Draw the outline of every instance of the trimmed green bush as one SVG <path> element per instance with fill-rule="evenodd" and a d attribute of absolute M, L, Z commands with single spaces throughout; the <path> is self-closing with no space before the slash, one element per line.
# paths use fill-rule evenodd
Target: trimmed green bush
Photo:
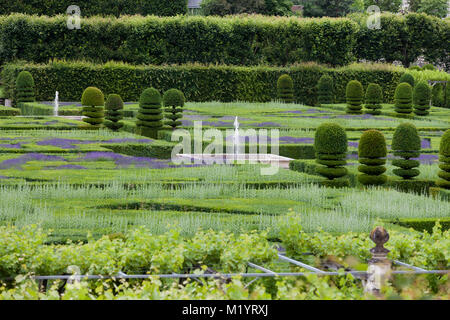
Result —
<path fill-rule="evenodd" d="M 364 93 L 362 84 L 358 81 L 356 80 L 351 80 L 347 85 L 346 91 L 347 107 L 347 113 L 354 114 L 360 114 L 362 113 L 361 108 L 362 110 L 363 97 Z"/>
<path fill-rule="evenodd" d="M 420 81 L 414 88 L 413 94 L 414 112 L 417 115 L 421 116 L 425 116 L 429 114 L 431 94 L 431 90 L 430 87 L 426 81 Z"/>
<path fill-rule="evenodd" d="M 21 110 L 16 108 L 8 107 L 7 107 L 0 105 L 0 117 L 5 117 L 16 116 L 21 115 Z"/>
<path fill-rule="evenodd" d="M 450 82 L 447 82 L 447 83 L 446 87 L 444 84 L 440 83 L 435 84 L 432 89 L 432 105 L 438 107 L 446 108 L 450 108 Z"/>
<path fill-rule="evenodd" d="M 184 93 L 177 89 L 170 89 L 164 93 L 163 98 L 163 103 L 166 111 L 165 116 L 168 120 L 164 123 L 168 125 L 173 129 L 175 129 L 180 126 L 181 126 L 182 122 L 180 120 L 182 117 L 183 108 L 185 103 L 185 98 Z"/>
<path fill-rule="evenodd" d="M 383 165 L 386 163 L 387 149 L 385 137 L 380 131 L 374 130 L 368 130 L 363 133 L 360 139 L 358 152 L 360 165 L 357 170 L 362 173 L 358 177 L 359 182 L 364 185 L 381 185 L 387 182 L 387 176 L 383 173 L 387 170 Z"/>
<path fill-rule="evenodd" d="M 394 169 L 393 173 L 398 176 L 402 177 L 404 179 L 411 179 L 419 175 L 420 171 L 414 168 L 418 168 L 421 162 L 409 159 L 420 156 L 421 144 L 421 140 L 416 128 L 412 123 L 402 123 L 395 130 L 392 141 L 392 149 L 395 156 L 400 156 L 404 159 L 397 159 L 391 162 L 393 165 L 401 169 Z"/>
<path fill-rule="evenodd" d="M 346 154 L 348 147 L 348 142 L 346 132 L 340 125 L 333 123 L 323 123 L 316 129 L 314 147 L 316 151 L 316 162 L 327 167 L 318 167 L 316 172 L 329 180 L 332 180 L 346 176 L 349 170 L 342 166 L 346 165 Z M 334 187 L 343 187 L 341 179 Z M 328 186 L 333 186 L 333 182 L 329 181 L 325 183 Z M 349 187 L 349 182 L 344 185 Z M 335 159 L 329 159 L 331 157 Z"/>
<path fill-rule="evenodd" d="M 436 70 L 436 66 L 435 68 L 432 64 L 425 64 L 422 68 L 422 70 Z"/>
<path fill-rule="evenodd" d="M 277 87 L 278 99 L 285 103 L 293 103 L 294 101 L 294 90 L 293 81 L 292 79 L 289 75 L 285 74 L 280 76 L 277 82 Z"/>
<path fill-rule="evenodd" d="M 400 77 L 399 84 L 403 83 L 407 83 L 410 84 L 411 87 L 414 87 L 415 83 L 414 77 L 410 74 L 409 73 L 405 73 Z"/>
<path fill-rule="evenodd" d="M 119 120 L 123 120 L 123 112 L 124 104 L 119 94 L 109 94 L 107 100 L 105 104 L 106 113 L 106 117 L 105 126 L 114 131 L 118 131 L 119 129 L 123 127 L 123 123 Z"/>
<path fill-rule="evenodd" d="M 377 115 L 381 114 L 381 108 L 382 108 L 381 104 L 383 100 L 383 95 L 381 86 L 377 84 L 372 83 L 371 82 L 367 88 L 365 98 L 365 108 L 369 110 L 366 111 L 367 114 Z"/>
<path fill-rule="evenodd" d="M 27 71 L 21 71 L 17 77 L 16 84 L 16 97 L 15 101 L 18 105 L 18 103 L 29 102 L 34 102 L 35 100 L 35 94 L 34 87 L 35 85 L 33 77 L 31 73 Z"/>
<path fill-rule="evenodd" d="M 409 84 L 405 82 L 398 84 L 395 94 L 394 99 L 395 97 L 395 110 L 397 113 L 404 114 L 409 114 L 413 111 L 412 106 L 412 86 Z"/>
<path fill-rule="evenodd" d="M 439 158 L 442 163 L 439 166 L 441 170 L 438 174 L 440 179 L 436 183 L 437 186 L 446 189 L 450 189 L 450 128 L 444 134 L 441 139 L 440 146 L 440 150 L 439 152 L 440 156 Z"/>
<path fill-rule="evenodd" d="M 422 68 L 416 65 L 412 65 L 414 66 L 411 66 L 407 69 L 418 71 L 422 71 Z"/>
<path fill-rule="evenodd" d="M 163 124 L 162 120 L 163 118 L 163 114 L 161 103 L 162 103 L 162 99 L 159 91 L 154 88 L 149 88 L 144 90 L 139 100 L 139 111 L 137 115 L 137 119 L 136 123 L 137 129 L 137 133 L 141 135 L 156 139 L 158 138 L 158 131 L 162 128 Z"/>
<path fill-rule="evenodd" d="M 317 87 L 318 91 L 318 102 L 319 106 L 323 104 L 333 104 L 335 99 L 334 98 L 334 85 L 332 77 L 328 75 L 323 75 L 319 80 Z"/>
<path fill-rule="evenodd" d="M 81 102 L 82 106 L 83 104 L 82 115 L 84 116 L 83 121 L 95 127 L 100 127 L 104 120 L 104 96 L 101 90 L 95 87 L 87 87 L 82 95 Z"/>

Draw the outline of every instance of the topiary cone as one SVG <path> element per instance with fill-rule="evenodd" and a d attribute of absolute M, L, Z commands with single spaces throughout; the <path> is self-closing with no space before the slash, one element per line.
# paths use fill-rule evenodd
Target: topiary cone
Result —
<path fill-rule="evenodd" d="M 292 79 L 289 75 L 285 74 L 280 76 L 277 82 L 277 87 L 278 97 L 282 102 L 287 103 L 293 103 L 294 101 L 294 94 L 293 81 Z"/>
<path fill-rule="evenodd" d="M 106 113 L 106 117 L 105 126 L 114 131 L 118 131 L 119 129 L 123 127 L 123 123 L 119 120 L 123 120 L 123 112 L 124 104 L 122 98 L 117 94 L 110 94 L 107 99 L 105 105 Z"/>
<path fill-rule="evenodd" d="M 387 150 L 386 141 L 383 134 L 379 131 L 375 130 L 368 130 L 363 133 L 360 139 L 358 149 L 359 161 L 361 164 L 357 170 L 362 173 L 358 177 L 358 181 L 364 185 L 381 185 L 387 182 L 387 176 L 383 174 L 387 169 L 383 166 L 386 162 Z"/>
<path fill-rule="evenodd" d="M 347 113 L 352 114 L 361 114 L 362 112 L 363 94 L 364 96 L 363 89 L 363 88 L 360 82 L 356 80 L 352 80 L 347 84 L 346 91 L 347 109 Z"/>
<path fill-rule="evenodd" d="M 400 169 L 393 169 L 394 174 L 403 178 L 404 179 L 411 179 L 419 175 L 420 171 L 414 168 L 420 167 L 420 161 L 410 159 L 420 156 L 421 140 L 416 128 L 412 123 L 403 123 L 397 127 L 394 133 L 392 141 L 392 150 L 394 151 L 394 155 L 402 157 L 402 159 L 396 159 L 392 161 L 393 165 Z"/>
<path fill-rule="evenodd" d="M 104 96 L 101 90 L 95 87 L 89 87 L 84 90 L 81 101 L 82 106 L 83 104 L 82 115 L 84 116 L 83 121 L 95 127 L 100 127 L 104 120 Z"/>
<path fill-rule="evenodd" d="M 381 86 L 377 84 L 371 83 L 370 83 L 366 91 L 365 100 L 365 108 L 369 110 L 366 111 L 367 114 L 377 115 L 381 114 L 381 108 L 382 108 L 381 104 L 383 99 L 383 95 Z"/>
<path fill-rule="evenodd" d="M 409 114 L 413 111 L 412 108 L 412 86 L 405 82 L 399 84 L 396 89 L 394 97 L 395 101 L 395 110 L 397 113 L 404 114 Z"/>
<path fill-rule="evenodd" d="M 439 167 L 442 170 L 438 172 L 439 178 L 436 183 L 438 187 L 446 189 L 450 189 L 450 129 L 448 129 L 441 138 L 439 154 L 439 158 L 440 162 Z"/>
<path fill-rule="evenodd" d="M 183 108 L 185 103 L 185 98 L 184 94 L 180 90 L 174 89 L 170 89 L 164 93 L 163 98 L 163 102 L 165 109 L 165 116 L 168 120 L 164 122 L 174 130 L 182 124 L 180 120 L 182 117 Z"/>

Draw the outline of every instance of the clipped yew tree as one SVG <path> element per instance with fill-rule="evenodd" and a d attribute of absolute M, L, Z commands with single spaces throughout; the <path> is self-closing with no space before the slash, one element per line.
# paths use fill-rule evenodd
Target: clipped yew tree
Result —
<path fill-rule="evenodd" d="M 180 120 L 182 117 L 183 108 L 185 103 L 185 97 L 182 91 L 175 89 L 170 89 L 164 93 L 163 98 L 163 102 L 165 109 L 165 116 L 168 120 L 165 121 L 165 124 L 169 126 L 174 130 L 182 124 Z"/>
<path fill-rule="evenodd" d="M 352 80 L 347 84 L 346 91 L 347 109 L 347 113 L 352 114 L 361 114 L 362 112 L 363 96 L 364 95 L 363 88 L 362 84 L 358 81 L 356 80 Z"/>
<path fill-rule="evenodd" d="M 328 75 L 324 75 L 319 79 L 317 87 L 318 93 L 318 103 L 319 105 L 326 104 L 333 104 L 334 102 L 334 85 L 332 77 Z"/>
<path fill-rule="evenodd" d="M 394 98 L 395 100 L 395 110 L 397 113 L 404 114 L 409 114 L 413 111 L 412 106 L 412 87 L 409 83 L 403 82 L 398 85 L 396 89 Z"/>
<path fill-rule="evenodd" d="M 349 179 L 338 179 L 347 175 L 348 171 L 344 166 L 346 165 L 346 155 L 348 147 L 348 142 L 346 132 L 340 125 L 333 123 L 323 123 L 316 129 L 314 146 L 316 153 L 316 162 L 321 165 L 324 165 L 316 169 L 317 173 L 328 179 L 322 183 L 325 184 L 323 185 L 336 187 L 349 186 Z"/>
<path fill-rule="evenodd" d="M 29 102 L 34 102 L 35 100 L 35 85 L 33 77 L 31 73 L 27 71 L 21 71 L 16 79 L 16 102 L 18 103 Z"/>
<path fill-rule="evenodd" d="M 425 116 L 429 114 L 431 95 L 431 91 L 430 87 L 426 81 L 421 81 L 414 87 L 413 94 L 414 113 L 417 115 L 421 116 Z"/>
<path fill-rule="evenodd" d="M 358 175 L 358 181 L 364 185 L 381 185 L 387 182 L 387 177 L 384 173 L 386 172 L 385 164 L 386 164 L 387 149 L 385 137 L 379 130 L 368 130 L 363 133 L 360 139 L 358 152 L 359 156 L 359 162 L 362 164 L 358 167 L 358 171 L 362 173 Z"/>
<path fill-rule="evenodd" d="M 122 118 L 123 120 L 123 112 L 124 104 L 122 99 L 120 95 L 116 94 L 110 94 L 105 102 L 106 116 L 105 126 L 114 131 L 118 131 L 119 129 L 123 127 Z"/>
<path fill-rule="evenodd" d="M 293 103 L 294 101 L 294 91 L 293 82 L 292 78 L 288 75 L 287 74 L 283 74 L 278 78 L 277 85 L 277 89 L 278 97 L 282 102 L 287 103 Z"/>
<path fill-rule="evenodd" d="M 416 86 L 415 85 L 415 81 L 413 76 L 412 75 L 408 73 L 404 73 L 400 78 L 399 80 L 399 84 L 402 83 L 407 83 L 412 87 Z"/>
<path fill-rule="evenodd" d="M 439 158 L 440 162 L 439 167 L 442 170 L 438 172 L 439 179 L 436 184 L 439 188 L 450 189 L 450 128 L 444 134 L 441 139 L 440 146 Z"/>
<path fill-rule="evenodd" d="M 370 83 L 367 88 L 365 98 L 365 108 L 368 110 L 364 111 L 368 114 L 376 115 L 380 115 L 382 106 L 381 104 L 383 99 L 383 95 L 381 86 L 377 84 L 373 83 Z"/>
<path fill-rule="evenodd" d="M 421 140 L 415 126 L 410 123 L 402 123 L 395 130 L 392 141 L 392 149 L 395 156 L 403 158 L 401 159 L 393 159 L 392 164 L 398 168 L 393 170 L 394 174 L 405 179 L 411 179 L 419 175 L 420 171 L 417 169 L 420 165 L 419 160 L 413 160 L 410 158 L 416 158 L 420 156 L 421 144 Z"/>
<path fill-rule="evenodd" d="M 158 135 L 158 131 L 162 128 L 163 124 L 162 119 L 163 119 L 162 100 L 161 96 L 158 90 L 154 88 L 149 88 L 144 90 L 140 97 L 139 102 L 139 110 L 137 116 L 137 122 L 136 122 L 138 134 L 156 139 L 157 139 Z"/>
<path fill-rule="evenodd" d="M 95 87 L 89 87 L 85 89 L 82 95 L 81 103 L 83 104 L 82 115 L 84 116 L 83 121 L 91 125 L 91 126 L 100 127 L 104 120 L 104 95 L 101 90 Z"/>

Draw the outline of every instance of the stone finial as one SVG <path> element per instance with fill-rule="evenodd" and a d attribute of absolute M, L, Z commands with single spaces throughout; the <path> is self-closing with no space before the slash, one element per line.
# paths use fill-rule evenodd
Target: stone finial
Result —
<path fill-rule="evenodd" d="M 390 253 L 388 249 L 384 248 L 384 244 L 388 242 L 389 238 L 389 234 L 386 230 L 385 228 L 379 226 L 375 228 L 374 228 L 370 234 L 370 239 L 377 245 L 369 251 L 374 254 L 385 254 Z"/>

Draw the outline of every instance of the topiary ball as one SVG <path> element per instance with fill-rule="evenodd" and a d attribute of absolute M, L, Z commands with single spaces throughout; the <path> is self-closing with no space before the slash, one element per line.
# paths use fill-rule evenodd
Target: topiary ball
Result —
<path fill-rule="evenodd" d="M 411 152 L 420 151 L 421 147 L 421 141 L 420 137 L 416 128 L 413 124 L 409 123 L 401 123 L 396 129 L 393 136 L 392 143 L 392 150 L 396 151 L 407 152 Z"/>
<path fill-rule="evenodd" d="M 387 156 L 387 150 L 386 141 L 384 135 L 380 131 L 376 130 L 368 130 L 363 133 L 360 139 L 358 150 L 359 157 L 362 158 L 376 159 L 377 158 L 383 158 Z"/>
<path fill-rule="evenodd" d="M 350 113 L 361 113 L 362 106 L 364 93 L 362 84 L 359 81 L 355 80 L 351 80 L 347 85 L 346 90 L 347 108 L 347 112 Z"/>
<path fill-rule="evenodd" d="M 104 104 L 104 96 L 101 90 L 95 87 L 90 87 L 86 88 L 82 95 L 81 102 L 82 106 L 103 106 Z"/>
<path fill-rule="evenodd" d="M 164 93 L 163 98 L 163 102 L 165 107 L 183 107 L 185 103 L 185 97 L 182 91 L 181 91 L 177 89 L 169 89 Z"/>
<path fill-rule="evenodd" d="M 105 109 L 108 110 L 114 110 L 114 111 L 123 109 L 124 105 L 123 101 L 120 95 L 116 94 L 110 94 L 107 99 L 105 103 Z"/>
<path fill-rule="evenodd" d="M 162 101 L 161 95 L 160 95 L 159 91 L 154 88 L 148 88 L 143 91 L 140 97 L 139 102 L 140 105 L 149 104 L 156 104 L 160 105 Z"/>
<path fill-rule="evenodd" d="M 18 76 L 16 80 L 16 88 L 17 94 L 16 98 L 18 103 L 25 102 L 33 102 L 35 101 L 35 97 L 34 86 L 35 85 L 34 80 L 31 73 L 27 71 L 21 71 Z"/>
<path fill-rule="evenodd" d="M 374 115 L 378 115 L 382 113 L 379 109 L 383 108 L 382 107 L 381 104 L 383 99 L 383 95 L 381 86 L 377 84 L 373 83 L 370 83 L 366 90 L 365 101 L 366 104 L 365 107 L 370 110 L 366 111 L 366 113 Z"/>
<path fill-rule="evenodd" d="M 317 87 L 318 91 L 318 101 L 319 105 L 324 104 L 330 104 L 334 103 L 334 86 L 332 77 L 328 75 L 324 75 L 319 79 Z"/>
<path fill-rule="evenodd" d="M 344 129 L 339 125 L 335 123 L 322 123 L 317 129 L 315 135 L 315 139 L 314 146 L 317 153 L 324 154 L 342 154 L 347 152 L 348 146 L 348 142 L 346 133 Z"/>
<path fill-rule="evenodd" d="M 405 73 L 400 77 L 399 82 L 400 83 L 407 83 L 412 87 L 414 87 L 415 83 L 414 77 L 410 74 L 409 73 Z"/>

